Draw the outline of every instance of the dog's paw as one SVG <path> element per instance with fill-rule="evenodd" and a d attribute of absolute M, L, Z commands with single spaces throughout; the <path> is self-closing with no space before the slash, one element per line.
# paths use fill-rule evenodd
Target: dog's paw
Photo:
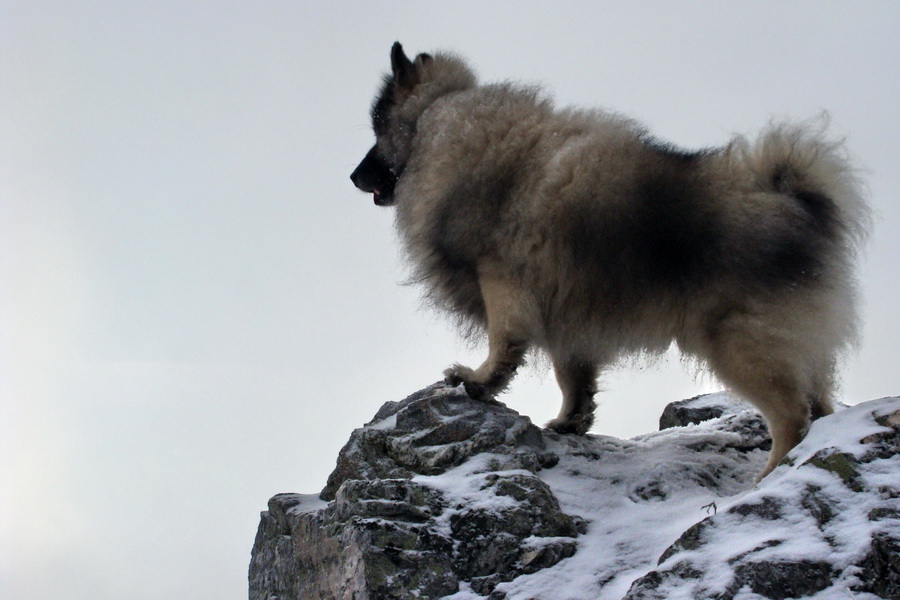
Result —
<path fill-rule="evenodd" d="M 466 392 L 469 397 L 474 400 L 484 402 L 489 402 L 493 400 L 493 396 L 486 387 L 485 385 L 475 382 L 464 382 L 463 385 Z"/>
<path fill-rule="evenodd" d="M 449 385 L 454 387 L 467 382 L 472 382 L 475 378 L 475 372 L 470 368 L 459 364 L 455 364 L 443 372 L 445 382 Z"/>
<path fill-rule="evenodd" d="M 560 418 L 554 419 L 547 423 L 545 427 L 558 433 L 563 434 L 568 434 L 585 435 L 590 429 L 594 421 L 594 415 L 591 413 L 574 415 L 566 419 Z"/>
<path fill-rule="evenodd" d="M 467 394 L 471 399 L 481 401 L 489 401 L 494 398 L 492 393 L 484 383 L 478 382 L 475 371 L 468 367 L 457 364 L 449 368 L 444 371 L 445 381 L 448 385 L 455 386 L 462 384 Z"/>

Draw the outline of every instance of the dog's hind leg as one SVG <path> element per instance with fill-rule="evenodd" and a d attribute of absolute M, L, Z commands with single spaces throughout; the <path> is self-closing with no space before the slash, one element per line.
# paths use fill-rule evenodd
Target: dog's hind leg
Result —
<path fill-rule="evenodd" d="M 772 441 L 772 446 L 767 464 L 756 480 L 760 480 L 776 468 L 785 455 L 797 445 L 807 433 L 811 421 L 808 396 L 789 383 L 779 383 L 773 380 L 764 394 L 744 395 L 755 404 L 766 419 Z"/>
<path fill-rule="evenodd" d="M 834 406 L 832 398 L 833 376 L 834 367 L 833 364 L 824 372 L 827 373 L 816 378 L 813 391 L 809 398 L 811 420 L 814 421 L 817 419 L 834 413 Z"/>
<path fill-rule="evenodd" d="M 811 420 L 810 393 L 803 389 L 795 375 L 790 372 L 789 366 L 744 355 L 719 358 L 713 362 L 716 375 L 742 397 L 755 405 L 766 420 L 772 441 L 769 459 L 758 480 L 771 472 L 791 449 L 801 441 L 809 427 Z"/>
<path fill-rule="evenodd" d="M 708 359 L 715 374 L 741 396 L 755 405 L 766 419 L 772 441 L 769 459 L 759 479 L 771 472 L 791 449 L 795 447 L 807 433 L 812 419 L 832 413 L 828 367 L 834 363 L 814 356 L 816 350 L 803 341 L 801 336 L 785 327 L 784 322 L 774 325 L 775 320 L 746 317 L 719 324 Z"/>
<path fill-rule="evenodd" d="M 525 293 L 507 280 L 493 276 L 483 270 L 478 279 L 487 318 L 489 357 L 476 370 L 457 364 L 444 371 L 445 379 L 451 385 L 463 384 L 470 397 L 481 400 L 490 398 L 506 389 L 518 369 L 522 365 L 532 337 L 533 311 L 528 310 Z"/>
<path fill-rule="evenodd" d="M 594 421 L 594 411 L 596 404 L 593 399 L 597 391 L 596 380 L 598 373 L 598 368 L 594 362 L 579 359 L 572 357 L 561 359 L 553 358 L 554 370 L 560 388 L 563 394 L 563 403 L 558 417 L 548 422 L 547 427 L 561 433 L 573 433 L 581 435 L 587 433 Z"/>

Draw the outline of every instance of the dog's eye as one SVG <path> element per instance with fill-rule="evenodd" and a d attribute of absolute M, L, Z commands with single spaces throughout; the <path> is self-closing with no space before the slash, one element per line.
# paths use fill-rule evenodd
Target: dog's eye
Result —
<path fill-rule="evenodd" d="M 376 107 L 372 114 L 372 121 L 373 129 L 376 135 L 377 136 L 381 136 L 386 134 L 388 130 L 388 117 L 386 111 L 380 110 Z"/>
<path fill-rule="evenodd" d="M 389 126 L 389 115 L 391 107 L 394 106 L 395 102 L 393 90 L 394 88 L 392 79 L 386 78 L 384 82 L 380 93 L 372 106 L 371 114 L 373 129 L 377 135 L 382 135 L 387 133 Z"/>

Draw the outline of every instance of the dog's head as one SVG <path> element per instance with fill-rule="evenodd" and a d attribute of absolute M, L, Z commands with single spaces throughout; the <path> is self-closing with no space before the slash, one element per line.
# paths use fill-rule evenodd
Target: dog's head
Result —
<path fill-rule="evenodd" d="M 475 78 L 467 66 L 458 58 L 444 54 L 429 55 L 421 52 L 413 61 L 407 57 L 400 43 L 396 41 L 391 50 L 391 73 L 385 76 L 381 89 L 373 104 L 371 111 L 372 125 L 377 141 L 351 175 L 352 183 L 362 191 L 374 194 L 375 205 L 385 206 L 395 204 L 394 193 L 396 185 L 402 175 L 410 156 L 419 118 L 434 101 L 445 94 L 474 86 Z"/>

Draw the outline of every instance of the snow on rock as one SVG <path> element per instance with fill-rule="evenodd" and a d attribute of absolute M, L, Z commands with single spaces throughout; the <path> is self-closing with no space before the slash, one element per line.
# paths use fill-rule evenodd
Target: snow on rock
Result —
<path fill-rule="evenodd" d="M 352 433 L 320 497 L 289 494 L 275 495 L 262 515 L 250 565 L 250 600 L 400 599 L 497 600 L 667 599 L 900 598 L 900 398 L 863 403 L 817 421 L 806 438 L 759 486 L 752 483 L 766 462 L 769 443 L 764 422 L 754 410 L 721 393 L 670 404 L 661 420 L 661 431 L 626 440 L 603 436 L 567 436 L 543 430 L 498 402 L 474 402 L 460 389 L 437 383 L 400 402 L 386 403 L 370 423 Z"/>
<path fill-rule="evenodd" d="M 755 488 L 721 504 L 720 512 L 692 526 L 661 555 L 658 567 L 634 583 L 625 599 L 778 598 L 900 598 L 900 401 L 897 397 L 861 404 L 817 421 L 806 439 L 786 458 L 782 465 Z"/>
<path fill-rule="evenodd" d="M 424 389 L 402 401 L 386 403 L 368 425 L 355 431 L 338 456 L 337 465 L 321 495 L 323 499 L 333 500 L 342 483 L 350 479 L 408 478 L 416 474 L 434 475 L 460 464 L 469 458 L 487 450 L 504 457 L 493 470 L 523 468 L 535 470 L 555 456 L 544 451 L 544 441 L 540 430 L 528 420 L 498 402 L 473 402 L 461 390 L 439 383 Z"/>
<path fill-rule="evenodd" d="M 666 406 L 659 420 L 659 429 L 661 430 L 673 427 L 679 427 L 691 424 L 698 424 L 715 418 L 739 413 L 747 409 L 747 405 L 741 403 L 725 391 L 698 396 L 690 399 L 673 402 Z"/>

